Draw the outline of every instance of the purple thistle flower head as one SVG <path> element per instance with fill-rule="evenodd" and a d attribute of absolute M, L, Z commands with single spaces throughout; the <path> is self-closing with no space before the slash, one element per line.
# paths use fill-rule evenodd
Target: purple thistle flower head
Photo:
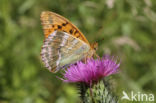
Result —
<path fill-rule="evenodd" d="M 88 59 L 85 64 L 81 61 L 76 62 L 78 63 L 72 65 L 67 69 L 63 75 L 64 77 L 63 81 L 66 82 L 85 82 L 87 84 L 93 84 L 91 83 L 96 82 L 100 79 L 104 77 L 108 76 L 112 74 L 117 73 L 118 69 L 119 69 L 120 63 L 116 63 L 118 62 L 112 58 L 108 56 L 104 56 L 103 58 L 94 60 L 93 58 Z"/>

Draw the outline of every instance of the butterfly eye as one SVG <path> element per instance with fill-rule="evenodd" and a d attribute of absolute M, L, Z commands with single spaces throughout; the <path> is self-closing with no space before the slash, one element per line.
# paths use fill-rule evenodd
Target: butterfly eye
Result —
<path fill-rule="evenodd" d="M 96 45 L 94 48 L 95 52 L 98 48 Z"/>
<path fill-rule="evenodd" d="M 97 50 L 96 46 L 95 48 L 94 46 L 94 50 Z"/>

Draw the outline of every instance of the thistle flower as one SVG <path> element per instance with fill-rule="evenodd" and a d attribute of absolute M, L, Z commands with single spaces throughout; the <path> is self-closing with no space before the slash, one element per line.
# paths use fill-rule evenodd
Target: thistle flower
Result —
<path fill-rule="evenodd" d="M 83 82 L 90 85 L 94 82 L 96 82 L 100 80 L 102 78 L 108 76 L 112 74 L 117 73 L 118 69 L 119 69 L 120 63 L 116 63 L 118 62 L 112 58 L 108 56 L 104 56 L 103 58 L 94 60 L 93 58 L 87 60 L 86 63 L 81 62 L 83 61 L 78 61 L 77 63 L 72 65 L 67 69 L 63 75 L 64 77 L 63 81 L 66 82 Z"/>

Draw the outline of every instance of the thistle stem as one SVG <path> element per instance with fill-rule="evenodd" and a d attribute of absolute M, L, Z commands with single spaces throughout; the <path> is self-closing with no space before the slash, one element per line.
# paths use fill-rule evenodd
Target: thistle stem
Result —
<path fill-rule="evenodd" d="M 93 93 L 92 95 L 93 91 L 92 93 L 92 88 L 90 88 L 90 94 L 92 101 L 92 103 L 95 103 L 95 101 L 93 97 Z"/>
<path fill-rule="evenodd" d="M 92 98 L 92 103 L 96 103 L 95 102 L 93 95 L 92 87 L 92 83 L 90 83 L 90 89 L 89 87 L 90 92 L 91 100 Z"/>

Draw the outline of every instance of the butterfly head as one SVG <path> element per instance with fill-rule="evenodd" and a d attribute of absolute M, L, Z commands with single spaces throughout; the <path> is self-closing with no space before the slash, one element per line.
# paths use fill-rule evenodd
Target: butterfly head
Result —
<path fill-rule="evenodd" d="M 91 43 L 91 47 L 95 52 L 98 48 L 98 43 L 96 42 L 92 44 Z"/>
<path fill-rule="evenodd" d="M 88 55 L 89 58 L 93 56 L 95 53 L 96 55 L 96 51 L 98 48 L 98 43 L 96 42 L 90 45 L 91 47 L 91 48 Z"/>

